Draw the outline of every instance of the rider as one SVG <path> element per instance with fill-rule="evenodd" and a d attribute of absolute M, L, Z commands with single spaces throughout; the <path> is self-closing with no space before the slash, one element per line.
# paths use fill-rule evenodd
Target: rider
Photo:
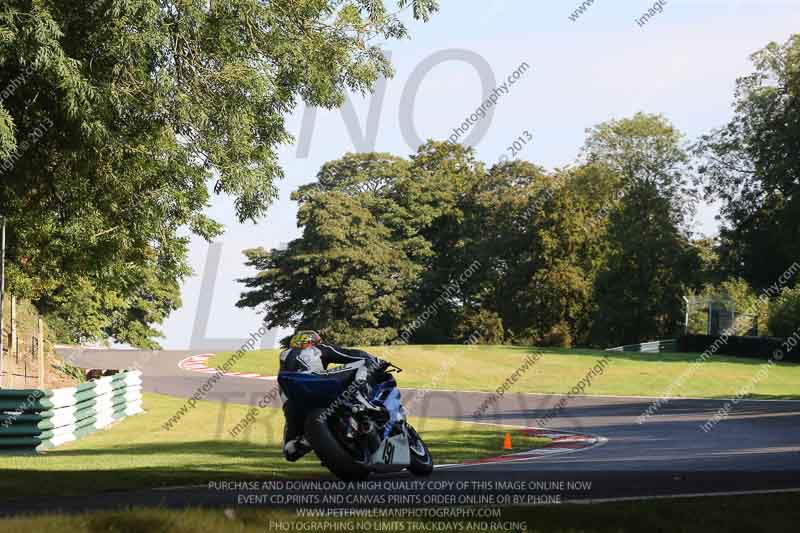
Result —
<path fill-rule="evenodd" d="M 323 344 L 320 335 L 315 331 L 297 331 L 290 341 L 290 347 L 280 353 L 280 371 L 313 373 L 332 377 L 343 382 L 345 386 L 354 380 L 368 387 L 371 370 L 380 367 L 382 361 L 361 350 L 344 348 Z M 311 446 L 302 434 L 304 419 L 281 391 L 285 419 L 283 456 L 289 461 L 294 462 L 311 450 Z M 359 394 L 357 398 L 369 407 L 374 408 L 367 398 Z M 327 372 L 327 366 L 332 363 L 338 363 L 343 365 Z"/>

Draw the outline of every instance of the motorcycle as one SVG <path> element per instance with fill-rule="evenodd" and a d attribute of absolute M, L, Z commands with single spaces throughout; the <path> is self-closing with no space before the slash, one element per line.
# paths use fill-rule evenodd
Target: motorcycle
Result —
<path fill-rule="evenodd" d="M 433 470 L 433 460 L 427 446 L 413 427 L 407 422 L 396 380 L 393 375 L 403 370 L 386 361 L 375 371 L 376 383 L 371 388 L 355 381 L 345 388 L 341 381 L 329 376 L 296 372 L 279 372 L 278 383 L 285 396 L 296 406 L 300 406 L 303 411 L 305 436 L 323 465 L 339 478 L 348 481 L 364 480 L 372 473 L 398 472 L 406 469 L 416 476 L 429 476 Z"/>

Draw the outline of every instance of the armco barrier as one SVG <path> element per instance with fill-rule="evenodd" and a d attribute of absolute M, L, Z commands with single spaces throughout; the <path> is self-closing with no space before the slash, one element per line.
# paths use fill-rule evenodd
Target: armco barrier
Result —
<path fill-rule="evenodd" d="M 141 371 L 126 371 L 68 388 L 51 390 L 34 389 L 30 390 L 0 390 L 0 454 L 28 454 L 46 450 L 77 439 L 108 426 L 117 420 L 142 412 Z"/>
<path fill-rule="evenodd" d="M 628 345 L 608 349 L 605 351 L 614 352 L 634 352 L 649 353 L 676 352 L 678 349 L 678 341 L 675 339 L 669 339 L 667 340 L 655 341 L 644 343 Z"/>

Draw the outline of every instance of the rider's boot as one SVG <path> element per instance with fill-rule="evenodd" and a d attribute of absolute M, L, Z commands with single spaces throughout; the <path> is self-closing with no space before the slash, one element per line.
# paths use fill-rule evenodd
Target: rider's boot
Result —
<path fill-rule="evenodd" d="M 291 462 L 295 462 L 296 461 L 308 453 L 312 448 L 308 440 L 304 437 L 299 437 L 285 443 L 283 450 L 284 455 L 286 459 Z"/>

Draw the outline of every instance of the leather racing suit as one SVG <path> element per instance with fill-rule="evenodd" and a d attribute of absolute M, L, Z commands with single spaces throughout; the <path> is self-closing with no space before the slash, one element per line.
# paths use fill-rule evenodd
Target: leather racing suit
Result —
<path fill-rule="evenodd" d="M 370 375 L 369 368 L 379 365 L 380 360 L 361 350 L 344 348 L 320 343 L 315 346 L 306 348 L 289 348 L 280 353 L 280 371 L 295 372 L 306 372 L 323 375 L 340 380 L 344 389 L 354 380 L 368 382 Z M 288 461 L 296 461 L 311 449 L 307 440 L 303 437 L 304 427 L 304 416 L 293 405 L 281 391 L 285 419 L 284 436 L 284 455 Z M 328 371 L 328 366 L 333 363 L 343 365 Z"/>

